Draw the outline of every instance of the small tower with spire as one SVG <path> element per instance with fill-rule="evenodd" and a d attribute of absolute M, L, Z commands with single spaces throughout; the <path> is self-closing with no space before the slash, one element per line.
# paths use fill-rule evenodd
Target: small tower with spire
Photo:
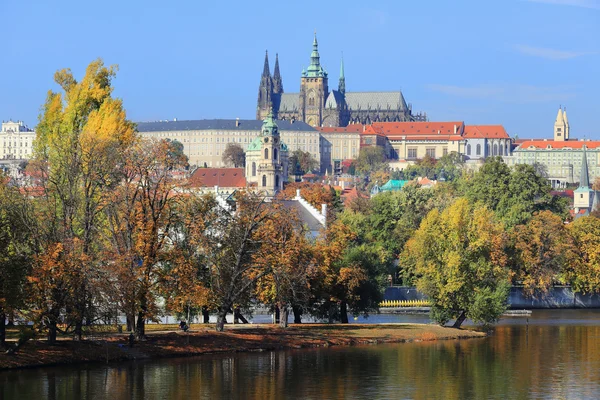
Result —
<path fill-rule="evenodd" d="M 313 43 L 313 49 L 311 53 L 311 62 L 307 69 L 302 71 L 301 79 L 299 112 L 301 120 L 312 126 L 320 126 L 323 118 L 322 111 L 325 107 L 325 102 L 329 93 L 328 86 L 328 74 L 323 68 L 320 63 L 320 56 L 318 50 L 318 46 L 317 37 L 315 32 Z"/>
<path fill-rule="evenodd" d="M 586 145 L 584 144 L 582 148 L 582 157 L 580 179 L 579 186 L 574 192 L 574 208 L 576 213 L 576 217 L 580 215 L 580 211 L 583 210 L 587 211 L 588 213 L 592 211 L 594 206 L 597 202 L 597 194 L 590 186 L 586 150 Z"/>
<path fill-rule="evenodd" d="M 562 105 L 558 111 L 554 126 L 554 141 L 565 141 L 569 139 L 570 129 L 569 130 L 568 120 L 566 114 L 566 109 L 563 111 Z"/>
<path fill-rule="evenodd" d="M 345 95 L 346 86 L 345 84 L 344 65 L 343 55 L 342 53 L 340 72 L 339 80 L 338 85 L 338 91 L 343 95 Z"/>
<path fill-rule="evenodd" d="M 273 78 L 271 77 L 269 64 L 268 57 L 268 51 L 266 51 L 264 63 L 263 70 L 259 87 L 257 106 L 256 119 L 262 120 L 266 117 L 271 110 L 273 103 Z"/>

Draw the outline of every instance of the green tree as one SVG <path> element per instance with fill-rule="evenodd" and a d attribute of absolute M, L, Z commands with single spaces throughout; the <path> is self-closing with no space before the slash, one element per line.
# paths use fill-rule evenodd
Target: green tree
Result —
<path fill-rule="evenodd" d="M 289 170 L 290 174 L 295 174 L 298 168 L 302 175 L 311 172 L 319 167 L 319 162 L 314 158 L 310 152 L 306 152 L 301 150 L 302 149 L 297 149 L 290 155 L 289 160 Z"/>
<path fill-rule="evenodd" d="M 33 228 L 29 201 L 19 193 L 17 188 L 9 186 L 6 177 L 0 172 L 0 348 L 6 347 L 6 333 L 5 322 L 7 317 L 13 317 L 18 310 L 25 305 L 26 295 L 25 291 L 26 279 L 30 269 L 33 255 L 35 249 L 30 233 Z"/>
<path fill-rule="evenodd" d="M 575 246 L 579 250 L 580 254 L 578 258 L 570 260 L 568 267 L 564 272 L 565 278 L 571 285 L 575 291 L 586 293 L 600 293 L 600 219 L 592 216 L 577 218 L 574 222 L 568 225 L 568 229 L 575 242 Z"/>
<path fill-rule="evenodd" d="M 232 166 L 236 168 L 241 168 L 245 167 L 245 154 L 244 150 L 240 144 L 236 143 L 228 143 L 225 149 L 222 154 L 222 161 L 227 165 Z"/>
<path fill-rule="evenodd" d="M 358 158 L 356 160 L 356 166 L 355 168 L 357 172 L 367 175 L 372 172 L 379 170 L 386 169 L 388 166 L 386 158 L 384 149 L 378 146 L 376 147 L 365 147 L 360 149 Z"/>
<path fill-rule="evenodd" d="M 466 318 L 471 318 L 474 322 L 488 324 L 496 321 L 506 308 L 509 289 L 509 272 L 505 250 L 506 241 L 502 226 L 498 224 L 493 213 L 485 208 L 471 206 L 467 199 L 461 198 L 441 213 L 435 208 L 426 217 L 419 228 L 407 243 L 401 257 L 401 264 L 414 275 L 417 288 L 433 300 L 432 317 L 443 325 L 451 319 L 456 317 L 455 327 L 459 328 Z"/>

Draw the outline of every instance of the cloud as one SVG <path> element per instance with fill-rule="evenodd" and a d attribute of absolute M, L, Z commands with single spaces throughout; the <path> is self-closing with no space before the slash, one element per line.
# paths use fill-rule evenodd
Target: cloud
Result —
<path fill-rule="evenodd" d="M 575 94 L 572 86 L 567 86 L 545 87 L 529 85 L 505 84 L 487 84 L 472 86 L 463 86 L 432 84 L 428 84 L 427 89 L 451 96 L 476 99 L 487 99 L 510 103 L 516 103 L 521 104 L 525 103 L 560 102 L 574 98 Z"/>
<path fill-rule="evenodd" d="M 600 0 L 527 0 L 525 1 L 540 3 L 571 6 L 591 9 L 595 9 L 600 10 Z"/>
<path fill-rule="evenodd" d="M 544 58 L 552 60 L 564 60 L 578 57 L 586 55 L 591 55 L 597 53 L 591 52 L 582 52 L 564 51 L 555 49 L 547 48 L 534 47 L 525 45 L 515 45 L 515 49 L 519 52 L 526 55 Z"/>

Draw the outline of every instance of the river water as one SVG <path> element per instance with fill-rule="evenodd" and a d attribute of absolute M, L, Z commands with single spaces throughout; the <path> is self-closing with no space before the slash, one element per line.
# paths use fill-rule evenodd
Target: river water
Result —
<path fill-rule="evenodd" d="M 504 399 L 600 399 L 600 310 L 536 310 L 529 319 L 520 317 L 502 319 L 489 337 L 482 339 L 345 347 L 208 356 L 102 365 L 96 364 L 0 372 L 0 399 L 228 399 Z M 426 317 L 381 315 L 366 320 L 370 322 L 424 322 Z"/>

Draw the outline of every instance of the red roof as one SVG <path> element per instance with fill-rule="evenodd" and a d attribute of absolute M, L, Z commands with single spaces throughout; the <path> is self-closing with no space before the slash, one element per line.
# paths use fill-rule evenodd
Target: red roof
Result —
<path fill-rule="evenodd" d="M 318 130 L 325 133 L 358 133 L 363 132 L 364 128 L 364 125 L 360 124 L 351 124 L 345 127 L 316 127 L 314 128 Z"/>
<path fill-rule="evenodd" d="M 464 131 L 464 138 L 503 138 L 508 139 L 509 135 L 508 134 L 502 125 L 466 125 Z"/>
<path fill-rule="evenodd" d="M 581 149 L 585 143 L 586 148 L 590 149 L 594 149 L 600 147 L 600 141 L 565 141 L 543 140 L 531 140 L 523 142 L 519 145 L 518 149 L 527 149 L 531 147 L 541 149 Z"/>
<path fill-rule="evenodd" d="M 464 123 L 459 121 L 454 122 L 385 122 L 373 123 L 372 125 L 377 131 L 389 136 L 390 135 L 429 135 L 433 134 L 438 135 L 461 135 L 464 130 Z"/>
<path fill-rule="evenodd" d="M 216 186 L 223 187 L 246 187 L 246 182 L 244 168 L 198 168 L 192 175 L 189 181 L 191 187 L 212 187 Z"/>

